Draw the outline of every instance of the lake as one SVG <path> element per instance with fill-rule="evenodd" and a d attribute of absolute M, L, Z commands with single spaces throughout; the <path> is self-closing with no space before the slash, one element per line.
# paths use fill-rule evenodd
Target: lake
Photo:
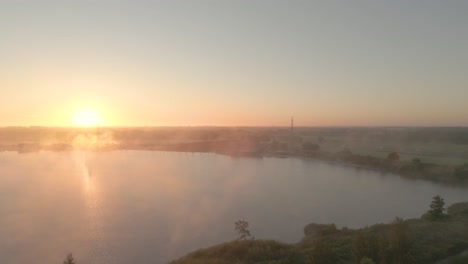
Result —
<path fill-rule="evenodd" d="M 291 158 L 235 158 L 214 154 L 138 151 L 115 151 L 111 152 L 44 152 L 23 154 L 0 152 L 0 263 L 61 263 L 68 252 L 73 252 L 78 263 L 126 264 L 131 263 L 164 263 L 199 248 L 235 239 L 234 222 L 242 218 L 249 222 L 252 234 L 257 238 L 293 242 L 299 241 L 303 235 L 303 227 L 309 223 L 334 223 L 340 226 L 357 227 L 391 221 L 397 216 L 404 218 L 418 217 L 428 209 L 432 197 L 439 194 L 450 204 L 468 200 L 468 189 L 406 179 L 398 176 L 317 161 Z"/>

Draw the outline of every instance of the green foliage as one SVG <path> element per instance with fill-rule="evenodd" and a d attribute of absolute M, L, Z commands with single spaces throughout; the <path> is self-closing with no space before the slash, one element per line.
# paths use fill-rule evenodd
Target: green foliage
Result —
<path fill-rule="evenodd" d="M 188 255 L 181 259 L 173 262 L 170 264 L 214 263 L 219 264 L 229 263 L 242 264 L 260 263 L 267 264 L 305 264 L 306 262 L 305 255 L 299 251 L 296 247 L 278 242 L 265 240 L 239 240 L 215 246 L 211 248 L 197 251 Z"/>
<path fill-rule="evenodd" d="M 465 163 L 464 165 L 456 167 L 454 173 L 455 177 L 460 180 L 468 180 L 468 163 Z"/>
<path fill-rule="evenodd" d="M 464 264 L 468 263 L 468 256 L 459 256 L 461 257 L 456 257 L 452 259 L 447 263 L 449 264 Z"/>
<path fill-rule="evenodd" d="M 452 246 L 447 249 L 447 255 L 456 255 L 468 249 L 468 243 L 464 241 L 459 241 L 455 243 Z"/>
<path fill-rule="evenodd" d="M 311 261 L 311 263 L 318 264 L 332 264 L 336 263 L 336 257 L 334 252 L 330 244 L 328 244 L 325 240 L 319 239 L 320 240 L 316 240 L 313 244 L 312 250 L 310 251 L 309 258 Z"/>
<path fill-rule="evenodd" d="M 401 219 L 397 217 L 392 223 L 386 230 L 380 234 L 379 243 L 379 258 L 383 264 L 400 263 L 411 263 L 409 253 L 411 249 L 411 243 L 408 236 L 408 224 Z"/>
<path fill-rule="evenodd" d="M 361 259 L 359 263 L 360 264 L 373 264 L 375 263 L 372 259 L 365 257 Z"/>
<path fill-rule="evenodd" d="M 72 253 L 69 253 L 64 261 L 63 264 L 76 264 L 76 263 L 73 257 Z"/>
<path fill-rule="evenodd" d="M 373 232 L 370 228 L 366 227 L 366 228 L 360 230 L 353 242 L 353 246 L 352 248 L 355 261 L 358 262 L 364 258 L 371 258 L 372 260 L 376 260 L 378 256 L 378 239 L 375 232 Z"/>
<path fill-rule="evenodd" d="M 425 164 L 420 160 L 422 159 L 417 158 L 413 158 L 411 162 L 411 167 L 410 165 L 411 170 L 419 172 L 423 170 L 424 170 Z"/>
<path fill-rule="evenodd" d="M 423 264 L 428 263 L 433 263 L 439 260 L 452 256 L 458 247 L 456 244 L 461 241 L 468 241 L 468 222 L 464 220 L 460 220 L 450 217 L 444 221 L 422 220 L 411 220 L 409 227 L 409 238 L 412 243 L 412 247 L 410 253 L 414 263 L 419 263 Z"/>
<path fill-rule="evenodd" d="M 458 203 L 451 205 L 447 210 L 448 214 L 452 217 L 456 217 L 468 219 L 468 203 Z"/>
<path fill-rule="evenodd" d="M 445 209 L 444 206 L 445 206 L 445 202 L 443 198 L 441 196 L 437 195 L 435 196 L 434 196 L 432 201 L 430 205 L 430 209 L 428 212 L 430 216 L 434 219 L 439 219 L 443 218 Z"/>

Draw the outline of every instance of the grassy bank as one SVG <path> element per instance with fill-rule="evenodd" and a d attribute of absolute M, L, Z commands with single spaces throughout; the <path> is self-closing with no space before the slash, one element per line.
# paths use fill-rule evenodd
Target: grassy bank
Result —
<path fill-rule="evenodd" d="M 461 253 L 468 249 L 468 202 L 455 204 L 449 207 L 446 214 L 441 214 L 436 217 L 429 213 L 424 215 L 420 218 L 404 220 L 398 218 L 388 224 L 379 224 L 359 229 L 337 228 L 332 224 L 328 225 L 310 224 L 304 228 L 304 237 L 301 242 L 294 244 L 286 244 L 268 240 L 238 240 L 193 252 L 182 258 L 171 262 L 171 264 L 205 263 L 212 264 L 239 264 L 262 263 L 269 264 L 292 263 L 297 264 L 304 263 L 317 264 L 340 263 L 344 264 L 359 263 L 425 263 L 447 263 L 451 264 L 466 263 L 467 257 Z"/>

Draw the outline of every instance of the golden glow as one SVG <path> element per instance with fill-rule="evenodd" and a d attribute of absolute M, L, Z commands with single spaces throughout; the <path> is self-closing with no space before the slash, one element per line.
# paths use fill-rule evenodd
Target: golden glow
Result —
<path fill-rule="evenodd" d="M 100 124 L 101 120 L 99 116 L 94 110 L 90 109 L 82 109 L 77 111 L 76 111 L 73 116 L 73 123 L 77 126 L 96 126 Z"/>

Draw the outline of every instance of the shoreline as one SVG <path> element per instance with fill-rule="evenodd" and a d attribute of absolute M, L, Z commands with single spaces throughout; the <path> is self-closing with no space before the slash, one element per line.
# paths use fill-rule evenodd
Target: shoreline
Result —
<path fill-rule="evenodd" d="M 391 174 L 408 179 L 426 181 L 451 186 L 465 187 L 468 186 L 468 181 L 457 179 L 447 173 L 456 168 L 445 166 L 426 163 L 421 163 L 420 167 L 436 168 L 445 170 L 445 174 L 432 174 L 422 169 L 414 170 L 414 165 L 409 162 L 399 161 L 393 164 L 387 160 L 369 156 L 362 156 L 349 153 L 331 153 L 320 151 L 315 151 L 310 153 L 298 152 L 255 150 L 235 151 L 231 151 L 233 143 L 230 140 L 228 145 L 224 142 L 225 145 L 202 145 L 207 142 L 182 143 L 176 144 L 171 143 L 161 144 L 112 144 L 97 146 L 92 145 L 77 147 L 70 144 L 54 144 L 48 145 L 34 144 L 0 145 L 0 152 L 16 152 L 20 154 L 36 153 L 41 151 L 58 152 L 84 151 L 95 152 L 120 151 L 130 150 L 141 151 L 154 151 L 169 152 L 192 153 L 210 153 L 217 154 L 234 158 L 262 158 L 266 157 L 281 158 L 293 158 L 307 160 L 326 162 L 327 164 L 367 170 L 384 174 Z M 362 164 L 367 162 L 371 164 Z"/>

